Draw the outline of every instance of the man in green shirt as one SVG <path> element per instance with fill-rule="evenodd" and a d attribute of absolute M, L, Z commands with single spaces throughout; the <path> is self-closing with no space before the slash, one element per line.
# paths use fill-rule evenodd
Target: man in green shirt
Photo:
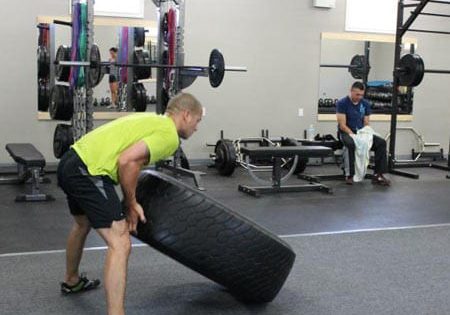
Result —
<path fill-rule="evenodd" d="M 124 314 L 124 301 L 128 258 L 131 250 L 130 232 L 135 232 L 138 221 L 147 222 L 142 208 L 136 200 L 135 193 L 138 176 L 142 167 L 167 158 L 174 154 L 179 145 L 179 138 L 188 139 L 196 130 L 202 116 L 202 106 L 194 96 L 186 93 L 181 93 L 170 100 L 165 115 L 158 115 L 151 113 L 139 113 L 120 118 L 95 129 L 77 141 L 62 158 L 58 167 L 58 183 L 67 196 L 68 204 L 75 221 L 67 241 L 65 282 L 61 284 L 62 292 L 68 294 L 96 288 L 100 285 L 100 280 L 90 280 L 79 274 L 79 267 L 86 238 L 91 228 L 95 229 L 105 241 L 108 248 L 105 261 L 104 279 L 108 311 L 108 315 Z M 121 202 L 114 188 L 117 183 L 121 186 L 128 212 L 124 214 Z"/>

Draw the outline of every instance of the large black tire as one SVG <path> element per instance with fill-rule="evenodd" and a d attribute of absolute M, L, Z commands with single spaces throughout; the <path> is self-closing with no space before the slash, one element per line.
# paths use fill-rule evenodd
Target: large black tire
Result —
<path fill-rule="evenodd" d="M 237 298 L 246 302 L 271 302 L 280 290 L 290 272 L 295 259 L 295 254 L 289 245 L 275 235 L 202 193 L 164 174 L 152 171 L 144 171 L 140 177 L 136 193 L 138 202 L 143 206 L 148 223 L 138 225 L 138 238 L 165 254 L 214 281 L 228 288 Z"/>

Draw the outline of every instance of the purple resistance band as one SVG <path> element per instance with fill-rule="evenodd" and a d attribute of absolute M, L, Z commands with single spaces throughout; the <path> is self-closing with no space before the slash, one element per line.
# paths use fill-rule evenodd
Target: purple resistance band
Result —
<path fill-rule="evenodd" d="M 122 27 L 120 39 L 120 56 L 119 54 L 120 63 L 127 63 L 128 61 L 128 27 Z M 127 72 L 128 74 L 127 68 L 121 68 L 120 70 L 121 82 L 123 83 L 127 83 Z"/>

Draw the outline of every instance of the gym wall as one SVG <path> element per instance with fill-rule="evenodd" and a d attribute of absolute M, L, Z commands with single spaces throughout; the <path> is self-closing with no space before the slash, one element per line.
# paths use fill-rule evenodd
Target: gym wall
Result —
<path fill-rule="evenodd" d="M 207 64 L 211 48 L 220 48 L 228 65 L 243 65 L 248 67 L 248 73 L 226 73 L 224 81 L 218 89 L 212 89 L 207 79 L 199 78 L 187 91 L 196 95 L 206 107 L 206 114 L 198 132 L 183 146 L 189 158 L 207 158 L 210 152 L 204 143 L 217 141 L 219 130 L 224 128 L 226 137 L 257 136 L 262 128 L 269 129 L 272 135 L 281 135 L 301 137 L 304 129 L 313 123 L 318 133 L 336 133 L 336 122 L 317 122 L 317 101 L 319 92 L 320 32 L 343 32 L 345 25 L 345 0 L 337 0 L 335 10 L 312 8 L 312 1 L 282 0 L 277 2 L 250 0 L 243 1 L 239 0 L 186 0 L 185 64 Z M 27 1 L 18 6 L 15 2 L 6 2 L 0 13 L 0 18 L 3 26 L 0 31 L 4 49 L 3 58 L 4 62 L 3 75 L 0 81 L 1 108 L 0 123 L 0 148 L 9 142 L 32 142 L 42 151 L 48 162 L 56 162 L 52 150 L 53 131 L 57 122 L 37 120 L 36 52 L 37 42 L 36 16 L 41 15 L 67 15 L 69 1 L 53 0 Z M 398 124 L 412 126 L 422 133 L 427 141 L 440 142 L 447 151 L 450 132 L 450 113 L 448 90 L 450 76 L 426 74 L 424 81 L 415 91 L 414 122 Z M 417 52 L 422 55 L 428 68 L 450 68 L 447 56 L 450 46 L 449 37 L 441 35 L 409 34 L 419 39 Z M 421 18 L 416 28 L 447 29 L 449 21 L 437 18 Z M 145 1 L 146 19 L 156 19 L 155 9 L 151 1 Z M 389 122 L 373 123 L 378 133 L 385 134 L 389 128 Z M 449 14 L 447 6 L 430 6 L 427 11 Z M 12 163 L 6 151 L 0 151 L 0 163 Z M 399 145 L 398 153 L 408 154 L 410 148 Z M 304 117 L 298 117 L 298 108 L 304 108 Z M 341 91 L 344 96 L 348 91 Z"/>

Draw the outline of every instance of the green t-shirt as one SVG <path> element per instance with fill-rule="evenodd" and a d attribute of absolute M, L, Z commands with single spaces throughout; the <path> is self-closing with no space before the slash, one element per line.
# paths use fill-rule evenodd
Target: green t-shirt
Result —
<path fill-rule="evenodd" d="M 76 142 L 72 147 L 77 153 L 87 167 L 90 174 L 94 176 L 99 175 L 107 175 L 116 183 L 118 183 L 118 158 L 123 151 L 132 145 L 142 140 L 147 144 L 150 154 L 150 160 L 149 164 L 153 164 L 174 154 L 179 145 L 179 139 L 175 124 L 171 118 L 166 116 L 149 113 L 136 113 L 115 120 L 99 127 L 88 133 Z"/>

